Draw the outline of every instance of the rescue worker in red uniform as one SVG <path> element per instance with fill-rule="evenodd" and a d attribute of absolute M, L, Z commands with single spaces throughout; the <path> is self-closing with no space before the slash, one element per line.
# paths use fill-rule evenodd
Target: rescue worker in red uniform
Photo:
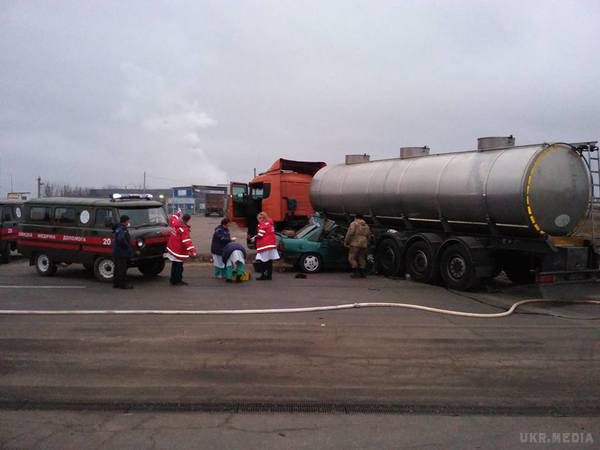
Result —
<path fill-rule="evenodd" d="M 179 225 L 170 236 L 167 246 L 167 258 L 172 261 L 171 274 L 170 281 L 171 285 L 186 285 L 187 283 L 183 281 L 183 264 L 191 257 L 196 256 L 197 252 L 190 236 L 190 227 L 188 223 L 190 219 L 190 214 L 184 214 Z"/>
<path fill-rule="evenodd" d="M 275 232 L 274 223 L 265 212 L 260 212 L 257 217 L 258 221 L 257 234 L 255 238 L 257 255 L 256 253 L 255 270 L 262 275 L 256 280 L 272 280 L 272 265 L 274 260 L 280 259 L 277 249 L 277 242 Z"/>
<path fill-rule="evenodd" d="M 181 210 L 177 210 L 174 214 L 170 216 L 169 221 L 169 226 L 174 230 L 176 230 L 180 224 L 181 220 L 181 216 L 182 214 Z"/>

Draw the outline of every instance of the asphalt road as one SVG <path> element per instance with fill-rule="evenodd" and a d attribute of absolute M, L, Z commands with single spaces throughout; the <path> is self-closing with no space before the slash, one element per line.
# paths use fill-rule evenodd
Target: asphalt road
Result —
<path fill-rule="evenodd" d="M 330 416 L 393 413 L 436 417 L 448 425 L 449 416 L 497 418 L 508 430 L 512 429 L 502 417 L 546 418 L 544 424 L 558 416 L 570 416 L 569 433 L 589 428 L 600 415 L 600 321 L 583 319 L 600 316 L 599 306 L 557 304 L 549 306 L 524 307 L 523 312 L 503 319 L 468 319 L 400 309 L 359 309 L 335 312 L 244 316 L 120 316 L 0 316 L 0 403 L 2 422 L 0 444 L 17 449 L 29 436 L 10 425 L 38 419 L 43 426 L 44 411 L 90 410 L 113 416 L 128 411 L 136 417 L 159 411 L 168 423 L 171 412 L 207 412 L 209 417 L 244 412 L 251 423 L 255 414 L 269 412 L 284 423 L 289 412 Z M 41 278 L 23 261 L 0 267 L 0 309 L 156 309 L 167 310 L 265 308 L 313 306 L 358 302 L 405 302 L 472 312 L 496 312 L 521 299 L 543 297 L 563 299 L 600 298 L 600 289 L 595 286 L 546 290 L 518 289 L 500 282 L 467 296 L 438 287 L 376 277 L 356 281 L 343 273 L 320 274 L 297 280 L 292 273 L 276 273 L 273 282 L 251 282 L 232 286 L 211 278 L 207 265 L 187 266 L 184 277 L 191 285 L 171 288 L 165 276 L 150 280 L 133 274 L 134 291 L 118 291 L 98 282 L 77 267 L 63 268 L 55 278 Z M 349 419 L 344 423 L 348 431 L 361 429 Z M 547 313 L 580 318 L 568 319 L 541 315 Z M 555 425 L 547 430 L 565 429 Z M 524 430 L 544 431 L 535 427 Z"/>

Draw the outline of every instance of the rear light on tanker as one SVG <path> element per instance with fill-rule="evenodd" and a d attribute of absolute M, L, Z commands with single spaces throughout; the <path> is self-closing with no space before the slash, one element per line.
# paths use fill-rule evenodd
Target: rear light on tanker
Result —
<path fill-rule="evenodd" d="M 539 284 L 551 284 L 555 282 L 555 278 L 554 275 L 550 274 L 538 274 L 536 278 L 536 282 Z"/>

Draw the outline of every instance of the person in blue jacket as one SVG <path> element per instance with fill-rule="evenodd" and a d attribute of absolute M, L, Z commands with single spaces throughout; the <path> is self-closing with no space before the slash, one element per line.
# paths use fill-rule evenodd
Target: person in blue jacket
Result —
<path fill-rule="evenodd" d="M 126 215 L 120 216 L 120 223 L 116 225 L 113 231 L 113 258 L 114 262 L 113 283 L 113 288 L 126 289 L 132 289 L 133 287 L 127 283 L 127 270 L 129 261 L 134 255 L 134 251 L 131 244 L 131 238 L 128 229 L 130 218 Z"/>
<path fill-rule="evenodd" d="M 222 256 L 224 247 L 234 240 L 231 237 L 228 227 L 229 220 L 225 218 L 221 220 L 220 225 L 215 228 L 211 245 L 211 252 L 213 261 L 215 278 L 223 278 L 225 275 L 226 268 Z"/>

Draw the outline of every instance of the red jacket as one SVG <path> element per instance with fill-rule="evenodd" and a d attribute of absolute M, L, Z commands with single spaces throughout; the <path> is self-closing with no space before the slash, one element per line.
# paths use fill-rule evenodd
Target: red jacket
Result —
<path fill-rule="evenodd" d="M 167 246 L 167 251 L 176 258 L 181 261 L 185 261 L 191 256 L 196 255 L 196 249 L 190 237 L 190 227 L 184 223 L 181 223 L 170 236 Z"/>
<path fill-rule="evenodd" d="M 181 223 L 181 218 L 180 220 L 181 214 L 180 212 L 176 212 L 175 214 L 171 215 L 169 219 L 169 226 L 175 230 Z"/>
<path fill-rule="evenodd" d="M 258 253 L 265 251 L 276 249 L 277 245 L 275 231 L 273 221 L 269 219 L 270 220 L 264 221 L 260 221 L 257 228 L 256 249 Z"/>

